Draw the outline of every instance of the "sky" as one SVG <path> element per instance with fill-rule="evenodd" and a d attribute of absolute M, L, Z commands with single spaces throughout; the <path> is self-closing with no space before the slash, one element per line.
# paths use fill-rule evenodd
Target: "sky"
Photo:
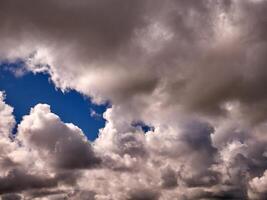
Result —
<path fill-rule="evenodd" d="M 49 75 L 44 73 L 36 74 L 29 72 L 23 71 L 24 62 L 18 62 L 16 63 L 11 63 L 1 64 L 0 69 L 0 90 L 5 92 L 6 98 L 6 103 L 10 105 L 14 108 L 14 114 L 17 124 L 21 121 L 23 116 L 29 113 L 32 107 L 39 103 L 48 104 L 51 106 L 51 110 L 58 115 L 66 122 L 71 122 L 80 127 L 88 138 L 88 139 L 93 140 L 97 137 L 99 129 L 104 127 L 105 121 L 102 116 L 108 105 L 96 105 L 91 103 L 90 99 L 73 90 L 63 92 L 55 87 L 53 83 L 49 79 Z"/>
<path fill-rule="evenodd" d="M 267 0 L 111 0 L 107 1 L 101 0 L 44 0 L 0 0 L 0 188 L 0 198 L 4 200 L 24 200 L 28 199 L 45 200 L 217 200 L 267 200 L 267 97 L 266 93 L 267 75 L 267 25 Z"/>

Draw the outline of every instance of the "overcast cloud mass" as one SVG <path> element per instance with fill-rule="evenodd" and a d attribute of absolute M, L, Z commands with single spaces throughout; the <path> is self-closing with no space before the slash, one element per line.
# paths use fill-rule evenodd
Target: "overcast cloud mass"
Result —
<path fill-rule="evenodd" d="M 36 73 L 49 73 L 54 84 L 61 90 L 73 89 L 93 99 L 96 104 L 110 102 L 112 106 L 105 113 L 106 124 L 95 141 L 88 141 L 80 128 L 72 124 L 65 123 L 55 114 L 51 112 L 49 104 L 37 104 L 18 126 L 17 133 L 12 137 L 12 130 L 15 125 L 12 107 L 6 104 L 4 91 L 0 93 L 0 193 L 2 200 L 38 199 L 43 200 L 69 199 L 80 200 L 267 200 L 267 89 L 267 1 L 263 0 L 74 0 L 0 0 L 0 61 L 5 62 L 14 62 L 18 59 L 25 61 L 24 69 Z M 132 125 L 137 122 L 141 122 L 152 127 L 146 134 L 140 127 Z"/>

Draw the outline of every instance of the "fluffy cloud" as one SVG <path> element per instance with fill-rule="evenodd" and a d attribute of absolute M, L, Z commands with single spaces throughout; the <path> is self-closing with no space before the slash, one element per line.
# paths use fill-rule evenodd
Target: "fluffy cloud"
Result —
<path fill-rule="evenodd" d="M 30 115 L 24 117 L 18 128 L 17 138 L 27 146 L 28 146 L 33 150 L 38 152 L 48 163 L 51 158 L 51 164 L 57 165 L 57 167 L 70 169 L 75 168 L 84 168 L 91 167 L 99 163 L 100 161 L 94 154 L 91 148 L 90 144 L 80 129 L 72 124 L 64 124 L 55 114 L 51 113 L 50 109 L 48 105 L 39 104 L 34 107 L 31 111 Z"/>
<path fill-rule="evenodd" d="M 252 199 L 262 199 L 266 198 L 267 194 L 267 172 L 265 171 L 262 177 L 256 177 L 251 180 L 250 183 L 249 182 L 251 188 L 250 193 L 249 193 Z"/>
<path fill-rule="evenodd" d="M 173 199 L 218 199 L 222 198 L 235 199 L 260 199 L 264 194 L 264 176 L 259 178 L 266 168 L 266 160 L 265 153 L 266 140 L 258 141 L 256 137 L 248 138 L 242 143 L 237 140 L 231 140 L 225 145 L 216 147 L 212 140 L 212 135 L 216 135 L 216 131 L 209 123 L 193 120 L 177 120 L 177 126 L 155 126 L 155 129 L 144 134 L 140 128 L 127 124 L 124 117 L 117 116 L 115 121 L 113 116 L 117 114 L 116 107 L 108 109 L 105 114 L 107 121 L 105 128 L 101 130 L 99 138 L 91 144 L 79 128 L 71 124 L 64 124 L 58 116 L 52 113 L 49 106 L 44 104 L 37 104 L 31 111 L 29 115 L 25 116 L 18 127 L 18 131 L 14 139 L 8 137 L 4 138 L 9 152 L 3 152 L 2 157 L 6 161 L 1 163 L 0 193 L 4 199 L 12 198 L 60 199 L 64 198 L 73 199 L 152 199 L 164 200 Z M 263 128 L 257 127 L 257 130 L 253 130 L 255 135 L 260 135 Z M 252 146 L 258 143 L 258 147 L 253 149 Z M 2 101 L 2 105 L 8 106 Z"/>
<path fill-rule="evenodd" d="M 57 86 L 63 89 L 72 88 L 93 97 L 96 102 L 110 100 L 115 104 L 127 104 L 126 107 L 132 106 L 136 109 L 142 110 L 160 103 L 163 109 L 166 105 L 178 106 L 190 111 L 213 114 L 222 114 L 226 111 L 224 104 L 238 101 L 241 113 L 252 112 L 251 116 L 243 116 L 254 122 L 262 121 L 265 117 L 264 113 L 266 98 L 261 86 L 265 84 L 265 58 L 266 44 L 264 20 L 266 1 L 238 0 L 230 0 L 216 1 L 202 0 L 197 2 L 181 0 L 177 1 L 169 0 L 164 2 L 147 0 L 143 1 L 126 1 L 116 0 L 105 3 L 101 1 L 56 1 L 37 2 L 30 0 L 22 2 L 10 1 L 1 1 L 1 19 L 0 23 L 3 29 L 0 36 L 2 57 L 13 59 L 19 56 L 25 58 L 29 68 L 34 71 L 48 71 Z"/>
<path fill-rule="evenodd" d="M 48 72 L 56 86 L 63 90 L 74 89 L 90 97 L 97 103 L 108 101 L 113 105 L 105 113 L 106 124 L 95 141 L 88 141 L 80 129 L 74 125 L 63 123 L 56 114 L 52 113 L 48 105 L 38 104 L 22 120 L 14 137 L 10 137 L 15 123 L 12 113 L 13 109 L 4 102 L 4 94 L 0 92 L 0 184 L 0 191 L 3 199 L 70 199 L 115 200 L 136 199 L 167 200 L 172 199 L 187 200 L 210 199 L 266 199 L 266 172 L 267 167 L 266 107 L 267 98 L 265 90 L 266 80 L 266 56 L 267 44 L 266 13 L 267 1 L 245 0 L 172 0 L 160 1 L 144 0 L 78 1 L 45 1 L 27 0 L 20 2 L 13 0 L 1 0 L 0 5 L 0 58 L 4 61 L 13 61 L 21 58 L 25 63 L 25 68 L 35 73 Z M 145 133 L 134 123 L 141 122 L 154 128 Z"/>
<path fill-rule="evenodd" d="M 0 129 L 0 135 L 3 136 L 7 137 L 11 132 L 14 127 L 15 123 L 15 120 L 13 114 L 12 116 L 13 108 L 6 104 L 5 105 L 4 99 L 5 101 L 5 95 L 4 93 L 0 91 L 0 116 L 1 120 Z"/>

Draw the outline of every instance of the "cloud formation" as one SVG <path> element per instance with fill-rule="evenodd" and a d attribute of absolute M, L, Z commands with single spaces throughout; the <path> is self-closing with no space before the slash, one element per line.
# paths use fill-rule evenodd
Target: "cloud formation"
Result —
<path fill-rule="evenodd" d="M 267 39 L 266 16 L 267 0 L 169 0 L 163 1 L 153 0 L 69 1 L 71 0 L 45 1 L 27 0 L 19 2 L 14 0 L 1 0 L 0 5 L 0 60 L 10 62 L 21 58 L 25 63 L 25 69 L 38 73 L 47 72 L 56 86 L 62 90 L 73 89 L 92 98 L 95 103 L 110 102 L 112 106 L 105 113 L 106 124 L 95 141 L 88 141 L 80 129 L 76 125 L 63 123 L 60 118 L 50 110 L 49 105 L 37 104 L 18 126 L 18 130 L 14 137 L 11 133 L 15 123 L 11 107 L 5 103 L 4 94 L 0 92 L 0 192 L 2 199 L 41 199 L 138 200 L 186 200 L 217 199 L 259 200 L 266 199 L 267 140 L 266 133 L 266 66 Z M 132 125 L 137 121 L 154 128 L 144 133 L 141 127 Z"/>

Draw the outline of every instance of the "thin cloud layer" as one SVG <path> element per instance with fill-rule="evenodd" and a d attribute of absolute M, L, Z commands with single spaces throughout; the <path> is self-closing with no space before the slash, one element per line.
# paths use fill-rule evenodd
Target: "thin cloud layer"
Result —
<path fill-rule="evenodd" d="M 92 98 L 95 103 L 111 102 L 112 106 L 105 113 L 106 124 L 95 141 L 88 141 L 80 129 L 76 125 L 63 123 L 58 116 L 51 112 L 49 105 L 37 104 L 19 125 L 16 135 L 12 138 L 11 133 L 15 123 L 12 113 L 13 109 L 5 103 L 3 93 L 0 93 L 0 192 L 2 199 L 49 199 L 132 200 L 190 200 L 213 199 L 261 200 L 266 198 L 267 140 L 266 133 L 266 110 L 267 96 L 265 91 L 266 79 L 266 58 L 267 42 L 266 15 L 267 1 L 263 0 L 178 0 L 154 1 L 148 0 L 74 1 L 46 1 L 26 0 L 22 2 L 11 0 L 1 0 L 0 5 L 0 59 L 9 62 L 21 58 L 25 63 L 24 68 L 35 73 L 47 72 L 56 86 L 62 90 L 73 89 Z M 140 127 L 134 126 L 135 122 L 140 122 L 152 128 L 145 133 Z"/>

